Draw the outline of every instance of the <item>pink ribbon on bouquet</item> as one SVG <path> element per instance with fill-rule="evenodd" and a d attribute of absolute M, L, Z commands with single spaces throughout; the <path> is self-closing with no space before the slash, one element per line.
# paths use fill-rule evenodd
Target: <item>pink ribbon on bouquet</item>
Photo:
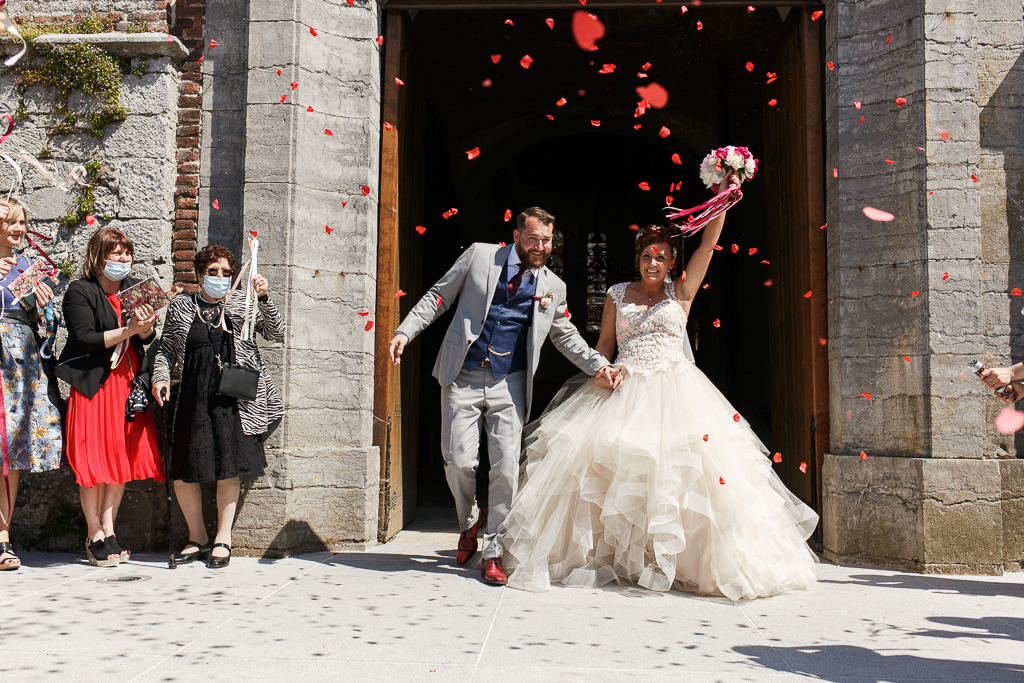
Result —
<path fill-rule="evenodd" d="M 741 200 L 743 196 L 738 179 L 733 175 L 730 179 L 728 188 L 700 205 L 687 209 L 680 209 L 669 207 L 665 208 L 667 220 L 680 230 L 680 234 L 685 237 L 694 234 L 703 228 L 712 220 L 725 212 Z M 676 222 L 688 216 L 686 221 Z"/>

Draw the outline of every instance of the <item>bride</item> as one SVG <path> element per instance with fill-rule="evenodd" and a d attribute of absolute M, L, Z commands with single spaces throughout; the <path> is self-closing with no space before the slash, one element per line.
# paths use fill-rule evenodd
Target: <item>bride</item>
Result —
<path fill-rule="evenodd" d="M 543 592 L 555 581 L 574 586 L 600 586 L 611 581 L 632 582 L 653 590 L 666 591 L 673 587 L 738 600 L 772 595 L 814 583 L 816 558 L 805 543 L 817 524 L 818 516 L 787 490 L 772 468 L 767 451 L 746 422 L 694 364 L 685 328 L 688 312 L 704 278 L 724 223 L 724 214 L 710 222 L 681 279 L 673 281 L 669 275 L 681 251 L 680 241 L 662 226 L 649 226 L 637 236 L 641 281 L 614 285 L 608 291 L 597 350 L 610 359 L 619 348 L 614 367 L 620 371 L 612 390 L 589 382 L 559 404 L 560 394 L 541 418 L 528 428 L 524 482 L 514 500 L 504 527 L 505 567 L 515 569 L 508 586 Z"/>

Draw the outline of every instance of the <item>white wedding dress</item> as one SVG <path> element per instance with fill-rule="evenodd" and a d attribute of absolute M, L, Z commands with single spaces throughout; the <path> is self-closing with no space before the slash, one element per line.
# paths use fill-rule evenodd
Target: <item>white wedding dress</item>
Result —
<path fill-rule="evenodd" d="M 773 471 L 768 452 L 749 426 L 691 360 L 684 310 L 675 299 L 671 282 L 665 282 L 668 299 L 649 308 L 623 302 L 626 282 L 608 290 L 616 306 L 617 366 L 626 377 L 614 393 L 588 381 L 559 404 L 559 396 L 537 422 L 528 426 L 524 478 L 504 525 L 505 569 L 514 569 L 508 585 L 525 590 L 546 591 L 554 580 L 572 586 L 600 586 L 614 580 L 634 582 L 651 590 L 667 591 L 673 587 L 737 600 L 767 596 L 808 586 L 816 580 L 814 555 L 806 544 L 819 517 L 790 492 Z"/>

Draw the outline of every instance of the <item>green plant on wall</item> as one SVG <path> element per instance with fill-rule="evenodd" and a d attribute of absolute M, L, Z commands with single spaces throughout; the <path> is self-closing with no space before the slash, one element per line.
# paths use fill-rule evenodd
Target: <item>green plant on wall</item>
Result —
<path fill-rule="evenodd" d="M 84 44 L 63 45 L 36 45 L 40 59 L 37 64 L 23 67 L 16 83 L 16 87 L 23 88 L 35 85 L 50 86 L 58 91 L 59 97 L 55 103 L 58 118 L 53 133 L 68 134 L 75 132 L 80 120 L 84 119 L 87 128 L 94 137 L 103 138 L 103 127 L 110 123 L 124 120 L 128 115 L 128 110 L 120 104 L 121 79 L 126 60 L 116 58 L 96 46 Z M 83 112 L 75 111 L 69 108 L 68 99 L 74 90 L 95 97 L 95 102 L 87 106 Z"/>
<path fill-rule="evenodd" d="M 87 183 L 80 190 L 80 195 L 75 207 L 67 214 L 58 220 L 67 229 L 73 228 L 89 215 L 94 215 L 96 208 L 96 197 L 95 192 L 102 163 L 97 159 L 93 159 L 85 164 Z"/>

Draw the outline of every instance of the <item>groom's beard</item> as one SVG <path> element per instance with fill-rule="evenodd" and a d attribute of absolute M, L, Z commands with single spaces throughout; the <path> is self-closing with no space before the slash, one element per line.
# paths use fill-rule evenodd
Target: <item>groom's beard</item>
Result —
<path fill-rule="evenodd" d="M 515 248 L 521 262 L 527 265 L 531 268 L 541 268 L 545 266 L 550 258 L 551 254 L 550 250 L 545 253 L 538 263 L 533 260 L 537 258 L 537 256 L 528 252 L 521 247 L 520 243 L 516 242 L 515 244 Z"/>

